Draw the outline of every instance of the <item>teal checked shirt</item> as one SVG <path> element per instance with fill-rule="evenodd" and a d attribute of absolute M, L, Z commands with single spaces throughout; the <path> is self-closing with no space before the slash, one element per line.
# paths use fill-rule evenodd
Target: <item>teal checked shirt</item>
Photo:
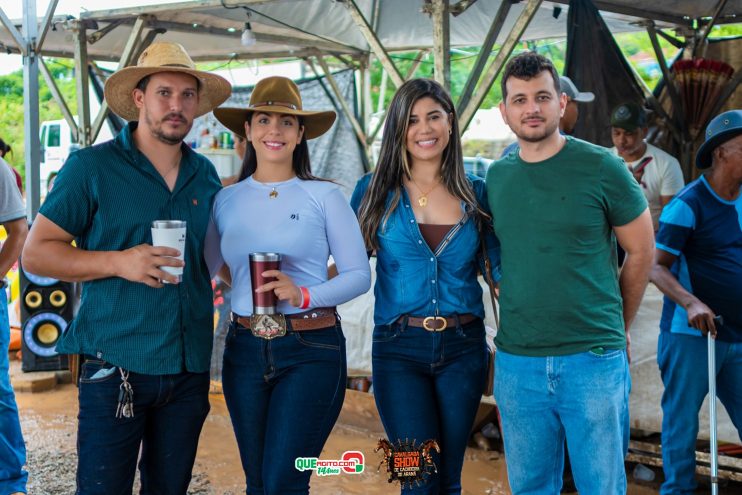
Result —
<path fill-rule="evenodd" d="M 203 254 L 203 245 L 214 197 L 221 186 L 213 164 L 184 145 L 178 178 L 172 193 L 151 163 L 134 145 L 132 134 L 138 123 L 128 124 L 114 140 L 72 153 L 60 171 L 53 188 L 39 212 L 74 237 L 79 248 L 92 251 L 117 251 L 152 242 L 150 226 L 153 220 L 183 220 L 188 222 L 183 282 L 157 289 L 116 277 L 83 282 L 79 311 L 56 347 L 59 352 L 89 354 L 133 372 L 156 375 L 173 374 L 183 372 L 205 372 L 209 370 L 213 331 L 213 309 L 211 283 Z"/>

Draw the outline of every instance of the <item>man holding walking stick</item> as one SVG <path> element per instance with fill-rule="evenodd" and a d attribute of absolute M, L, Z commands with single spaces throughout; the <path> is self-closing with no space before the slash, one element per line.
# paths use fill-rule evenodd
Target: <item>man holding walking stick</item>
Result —
<path fill-rule="evenodd" d="M 739 433 L 742 427 L 742 283 L 742 110 L 724 112 L 712 120 L 707 128 L 706 140 L 697 153 L 696 164 L 699 169 L 708 169 L 702 177 L 691 183 L 666 206 L 660 218 L 655 262 L 651 274 L 651 281 L 666 295 L 660 327 L 658 362 L 665 389 L 662 399 L 663 418 L 662 433 L 662 448 L 665 480 L 660 494 L 692 494 L 695 488 L 695 445 L 699 426 L 698 415 L 703 401 L 709 391 L 709 378 L 701 370 L 707 369 L 709 364 L 705 335 L 709 333 L 715 338 L 715 369 L 709 371 L 715 377 L 717 393 Z"/>

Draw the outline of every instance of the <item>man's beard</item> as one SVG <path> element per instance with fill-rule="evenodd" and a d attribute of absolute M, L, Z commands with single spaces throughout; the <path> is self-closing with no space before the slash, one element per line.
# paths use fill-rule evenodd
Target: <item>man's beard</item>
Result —
<path fill-rule="evenodd" d="M 153 136 L 162 142 L 169 145 L 175 145 L 180 144 L 192 128 L 193 121 L 189 121 L 181 114 L 172 113 L 165 116 L 160 121 L 155 123 L 150 116 L 149 112 L 145 111 L 145 120 Z M 176 131 L 168 134 L 163 129 L 163 121 L 176 117 L 187 123 L 187 127 L 182 132 Z"/>
<path fill-rule="evenodd" d="M 558 126 L 558 121 L 549 126 L 547 122 L 546 127 L 542 131 L 537 134 L 533 134 L 527 135 L 522 132 L 523 126 L 517 131 L 513 130 L 517 137 L 521 140 L 531 143 L 537 143 L 545 139 L 553 134 L 557 130 Z"/>

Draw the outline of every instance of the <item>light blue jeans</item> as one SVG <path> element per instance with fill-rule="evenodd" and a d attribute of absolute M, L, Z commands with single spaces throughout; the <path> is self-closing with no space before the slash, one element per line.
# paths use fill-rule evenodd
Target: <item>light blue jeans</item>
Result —
<path fill-rule="evenodd" d="M 581 495 L 626 493 L 626 480 L 624 460 L 628 445 L 629 424 L 628 401 L 630 378 L 625 350 L 606 350 L 601 356 L 591 351 L 567 356 L 533 357 L 513 355 L 498 350 L 495 369 L 495 396 L 501 416 L 509 482 L 513 494 L 556 495 L 560 493 L 564 463 L 564 443 L 566 438 L 575 485 Z"/>
<path fill-rule="evenodd" d="M 663 421 L 662 426 L 662 449 L 665 480 L 659 493 L 665 495 L 693 494 L 696 488 L 695 469 L 695 449 L 699 426 L 698 415 L 704 399 L 708 394 L 708 359 L 706 337 L 661 332 L 658 341 L 658 362 L 665 389 L 662 398 Z M 717 396 L 725 407 L 739 435 L 742 430 L 742 343 L 716 342 L 716 366 Z"/>
<path fill-rule="evenodd" d="M 26 458 L 25 446 L 20 426 L 17 407 L 13 390 L 10 383 L 8 353 L 10 334 L 8 315 L 7 295 L 4 287 L 0 289 L 0 495 L 18 492 L 26 492 L 27 472 L 23 470 Z"/>

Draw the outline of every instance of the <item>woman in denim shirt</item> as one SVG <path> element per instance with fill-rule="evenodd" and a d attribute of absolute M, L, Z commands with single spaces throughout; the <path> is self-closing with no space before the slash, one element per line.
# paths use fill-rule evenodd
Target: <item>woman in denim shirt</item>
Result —
<path fill-rule="evenodd" d="M 450 97 L 438 83 L 424 78 L 406 82 L 393 97 L 387 117 L 379 161 L 375 172 L 364 176 L 356 186 L 351 203 L 358 216 L 367 249 L 377 252 L 372 359 L 375 400 L 390 443 L 416 440 L 416 446 L 427 440 L 435 440 L 440 447 L 440 454 L 432 454 L 438 473 L 431 468 L 421 483 L 404 483 L 402 493 L 460 493 L 462 465 L 466 446 L 485 383 L 488 355 L 485 338 L 482 290 L 477 279 L 480 248 L 480 233 L 484 228 L 492 266 L 499 266 L 499 244 L 492 233 L 484 179 L 465 174 L 456 113 Z"/>

